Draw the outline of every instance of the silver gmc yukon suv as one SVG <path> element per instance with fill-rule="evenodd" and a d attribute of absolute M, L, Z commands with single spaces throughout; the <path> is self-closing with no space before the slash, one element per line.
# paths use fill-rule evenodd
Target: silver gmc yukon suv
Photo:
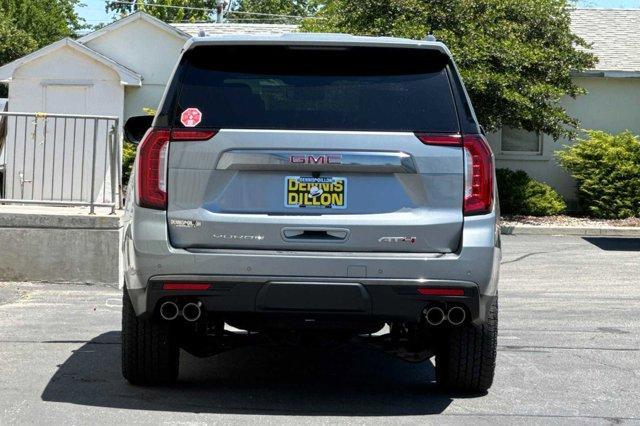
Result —
<path fill-rule="evenodd" d="M 269 344 L 337 345 L 356 339 L 412 362 L 435 360 L 436 381 L 442 388 L 481 393 L 491 386 L 495 370 L 498 302 L 497 282 L 501 253 L 493 157 L 447 46 L 434 41 L 303 33 L 278 36 L 212 36 L 195 38 L 186 43 L 155 117 L 131 117 L 124 128 L 128 139 L 139 143 L 126 206 L 123 248 L 125 282 L 122 327 L 123 376 L 131 383 L 145 386 L 177 380 L 180 349 L 198 356 L 209 356 L 244 345 Z"/>

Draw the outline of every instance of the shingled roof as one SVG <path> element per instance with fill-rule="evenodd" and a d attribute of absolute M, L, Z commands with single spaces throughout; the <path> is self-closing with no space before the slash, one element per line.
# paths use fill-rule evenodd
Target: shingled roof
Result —
<path fill-rule="evenodd" d="M 596 54 L 599 60 L 595 67 L 594 71 L 611 72 L 612 76 L 618 73 L 640 72 L 640 9 L 592 9 L 576 9 L 571 12 L 571 25 L 572 31 L 592 45 L 591 51 Z"/>
<path fill-rule="evenodd" d="M 209 35 L 227 34 L 231 35 L 240 34 L 248 35 L 257 34 L 268 34 L 275 35 L 289 33 L 298 31 L 298 25 L 274 24 L 258 24 L 224 23 L 172 23 L 174 27 L 193 36 L 197 36 L 201 29 Z"/>

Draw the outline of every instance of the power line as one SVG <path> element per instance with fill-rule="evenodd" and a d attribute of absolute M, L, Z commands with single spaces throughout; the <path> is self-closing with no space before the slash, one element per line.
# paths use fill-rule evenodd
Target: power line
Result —
<path fill-rule="evenodd" d="M 235 14 L 241 14 L 261 16 L 268 17 L 285 18 L 306 19 L 319 19 L 321 18 L 310 16 L 302 16 L 294 15 L 278 14 L 264 13 L 228 10 L 224 15 Z M 213 8 L 205 8 L 189 6 L 165 5 L 155 4 L 151 4 L 143 3 L 142 6 L 147 7 L 153 7 L 166 8 L 186 10 L 203 11 L 207 11 L 213 13 L 215 9 Z M 132 6 L 136 4 L 131 2 L 125 1 L 114 1 L 111 3 L 118 4 L 122 4 Z"/>
<path fill-rule="evenodd" d="M 308 19 L 320 19 L 319 17 L 309 16 L 286 15 L 282 14 L 275 14 L 261 13 L 253 12 L 235 11 L 231 10 L 226 13 L 227 14 L 239 14 L 254 15 L 261 16 L 278 18 L 280 17 L 285 18 Z"/>
<path fill-rule="evenodd" d="M 204 8 L 189 6 L 165 5 L 144 3 L 140 6 L 149 7 L 154 7 L 167 8 L 178 9 L 191 10 L 206 11 L 213 12 L 216 8 Z M 139 5 L 133 1 L 111 1 L 110 3 L 116 4 L 120 4 L 132 6 Z M 105 0 L 106 2 L 110 0 Z"/>

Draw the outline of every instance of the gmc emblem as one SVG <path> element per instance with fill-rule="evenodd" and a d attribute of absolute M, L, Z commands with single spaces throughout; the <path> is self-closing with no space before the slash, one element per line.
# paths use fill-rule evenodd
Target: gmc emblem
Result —
<path fill-rule="evenodd" d="M 291 155 L 289 158 L 290 163 L 301 164 L 342 164 L 342 155 L 336 154 L 321 154 L 319 155 Z"/>

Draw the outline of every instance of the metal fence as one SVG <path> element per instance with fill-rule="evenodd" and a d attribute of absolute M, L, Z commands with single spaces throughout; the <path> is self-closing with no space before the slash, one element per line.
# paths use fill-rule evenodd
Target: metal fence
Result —
<path fill-rule="evenodd" d="M 91 215 L 95 212 L 95 207 L 110 207 L 113 214 L 121 205 L 121 145 L 119 135 L 119 118 L 112 116 L 98 116 L 37 113 L 0 112 L 0 172 L 3 181 L 0 185 L 0 204 L 28 204 L 78 206 L 89 206 Z"/>

